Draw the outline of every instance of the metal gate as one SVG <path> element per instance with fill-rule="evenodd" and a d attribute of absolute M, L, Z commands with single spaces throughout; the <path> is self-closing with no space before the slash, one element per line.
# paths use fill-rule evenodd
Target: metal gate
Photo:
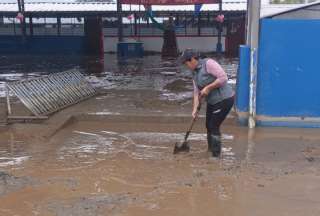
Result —
<path fill-rule="evenodd" d="M 35 118 L 44 118 L 57 111 L 91 97 L 95 95 L 96 91 L 79 71 L 71 70 L 37 78 L 36 78 L 13 82 L 6 83 L 6 87 L 8 118 L 13 117 L 10 101 L 10 94 L 14 94 L 34 115 Z M 25 118 L 33 118 L 29 116 L 25 116 Z"/>

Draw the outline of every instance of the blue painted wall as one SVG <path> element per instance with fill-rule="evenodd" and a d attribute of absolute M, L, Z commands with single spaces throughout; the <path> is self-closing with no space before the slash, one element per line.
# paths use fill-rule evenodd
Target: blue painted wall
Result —
<path fill-rule="evenodd" d="M 250 47 L 245 45 L 241 45 L 239 49 L 239 66 L 237 72 L 236 93 L 235 107 L 238 114 L 238 122 L 243 125 L 247 125 L 248 121 L 249 103 L 249 95 L 250 73 Z"/>
<path fill-rule="evenodd" d="M 259 52 L 258 72 L 257 83 L 257 105 L 256 109 L 257 115 L 262 115 L 274 117 L 320 117 L 320 24 L 320 20 L 288 20 L 262 19 L 261 22 Z"/>
<path fill-rule="evenodd" d="M 250 48 L 249 46 L 241 45 L 239 49 L 239 56 L 240 58 L 239 65 L 237 73 L 236 98 L 236 107 L 238 111 L 243 112 L 248 112 L 249 110 L 249 92 L 250 72 Z"/>
<path fill-rule="evenodd" d="M 25 43 L 22 42 L 22 36 L 0 36 L 0 53 L 11 54 L 21 54 L 25 53 L 32 54 L 63 54 L 67 53 L 78 54 L 85 52 L 85 36 L 39 36 L 27 37 Z"/>

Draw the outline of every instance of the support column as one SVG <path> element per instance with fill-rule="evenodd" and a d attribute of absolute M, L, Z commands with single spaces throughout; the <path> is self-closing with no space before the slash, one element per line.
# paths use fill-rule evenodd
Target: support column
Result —
<path fill-rule="evenodd" d="M 85 40 L 86 52 L 91 55 L 96 55 L 103 56 L 104 52 L 104 42 L 102 26 L 102 18 L 100 17 L 86 17 L 84 20 Z"/>
<path fill-rule="evenodd" d="M 216 50 L 218 54 L 221 54 L 222 52 L 222 35 L 223 27 L 221 22 L 219 22 L 218 25 L 218 40 Z M 222 13 L 222 0 L 220 0 L 219 3 L 219 15 L 223 14 Z"/>
<path fill-rule="evenodd" d="M 201 13 L 199 13 L 198 16 L 198 36 L 202 35 L 201 34 Z"/>
<path fill-rule="evenodd" d="M 122 17 L 122 7 L 121 0 L 117 0 L 117 7 L 118 23 L 118 42 L 122 42 L 123 40 L 123 32 Z"/>
<path fill-rule="evenodd" d="M 250 46 L 251 51 L 250 62 L 250 78 L 249 101 L 249 126 L 250 128 L 254 128 L 256 124 L 255 120 L 256 116 L 256 96 L 257 74 L 257 66 L 258 54 L 259 32 L 260 10 L 261 3 L 260 0 L 248 0 L 248 6 L 247 23 L 248 27 L 247 38 L 247 42 Z"/>
<path fill-rule="evenodd" d="M 180 23 L 180 18 L 179 14 L 176 14 L 176 22 L 175 22 L 178 27 Z"/>
<path fill-rule="evenodd" d="M 24 12 L 25 12 L 24 1 L 25 0 L 18 0 L 18 4 L 19 14 L 20 12 L 23 16 L 21 23 L 22 39 L 23 43 L 25 42 L 26 38 L 26 26 Z"/>
<path fill-rule="evenodd" d="M 137 27 L 137 15 L 138 14 L 134 13 L 134 34 L 136 38 L 137 34 L 137 30 L 138 32 Z"/>
<path fill-rule="evenodd" d="M 59 37 L 61 34 L 61 17 L 57 17 L 57 33 Z"/>
<path fill-rule="evenodd" d="M 30 36 L 33 36 L 34 35 L 33 28 L 33 18 L 31 15 L 29 18 L 29 22 Z"/>
<path fill-rule="evenodd" d="M 184 24 L 185 28 L 185 37 L 187 34 L 187 13 L 186 11 L 184 15 L 185 17 L 185 26 Z"/>
<path fill-rule="evenodd" d="M 13 19 L 13 27 L 15 37 L 17 34 L 16 30 L 16 26 L 15 19 Z"/>

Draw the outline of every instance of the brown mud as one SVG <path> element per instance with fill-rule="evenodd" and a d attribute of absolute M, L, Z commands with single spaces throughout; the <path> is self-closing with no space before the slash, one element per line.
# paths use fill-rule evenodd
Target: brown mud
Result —
<path fill-rule="evenodd" d="M 0 215 L 55 215 L 59 216 L 80 215 L 140 215 L 238 215 L 242 216 L 253 215 L 320 215 L 320 187 L 318 183 L 320 179 L 320 151 L 318 129 L 258 128 L 253 132 L 236 124 L 233 112 L 229 117 L 223 127 L 223 151 L 221 159 L 212 159 L 207 151 L 203 113 L 190 137 L 191 149 L 190 154 L 172 155 L 174 143 L 183 139 L 183 135 L 190 120 L 190 102 L 162 101 L 160 92 L 152 91 L 110 90 L 105 93 L 55 114 L 46 122 L 25 124 L 18 123 L 2 128 L 0 152 Z"/>
<path fill-rule="evenodd" d="M 191 111 L 192 83 L 190 78 L 180 72 L 172 62 L 167 61 L 158 62 L 158 57 L 147 57 L 145 63 L 120 65 L 89 76 L 88 80 L 100 88 L 101 94 L 52 115 L 45 121 L 21 123 L 17 122 L 0 127 L 0 216 L 119 216 L 173 215 L 178 216 L 224 216 L 316 216 L 320 215 L 320 137 L 317 129 L 260 128 L 250 130 L 237 124 L 234 111 L 230 113 L 222 128 L 223 151 L 220 159 L 213 159 L 207 151 L 204 117 L 205 105 L 201 111 L 200 118 L 190 136 L 191 149 L 190 153 L 173 155 L 174 144 L 182 139 L 191 119 Z M 18 100 L 13 100 L 13 109 L 16 115 L 31 115 Z M 229 75 L 234 76 L 236 67 L 226 60 L 227 71 Z M 0 119 L 5 115 L 5 102 L 0 98 Z M 111 64 L 116 59 L 108 57 L 105 62 Z M 3 75 L 8 79 L 17 79 L 13 76 Z M 17 70 L 25 70 L 23 63 Z"/>

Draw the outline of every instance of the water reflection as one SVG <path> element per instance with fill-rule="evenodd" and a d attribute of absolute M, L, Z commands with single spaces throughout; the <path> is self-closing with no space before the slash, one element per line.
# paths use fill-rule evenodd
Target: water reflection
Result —
<path fill-rule="evenodd" d="M 186 70 L 180 65 L 177 65 L 176 59 L 162 59 L 160 55 L 152 55 L 137 59 L 131 59 L 124 61 L 118 61 L 116 54 L 105 54 L 104 57 L 98 57 L 74 55 L 62 56 L 64 55 L 52 55 L 48 56 L 38 55 L 4 55 L 0 56 L 0 73 L 2 76 L 13 76 L 13 74 L 20 74 L 15 79 L 19 79 L 30 76 L 34 76 L 53 73 L 70 69 L 75 67 L 88 75 L 93 75 L 102 76 L 99 74 L 110 72 L 116 74 L 134 74 L 132 75 L 143 74 L 145 75 L 154 73 L 156 74 L 161 73 L 164 75 L 173 75 Z M 234 58 L 223 58 L 220 57 L 215 59 L 225 68 L 230 77 L 234 78 L 238 63 L 238 59 Z"/>

